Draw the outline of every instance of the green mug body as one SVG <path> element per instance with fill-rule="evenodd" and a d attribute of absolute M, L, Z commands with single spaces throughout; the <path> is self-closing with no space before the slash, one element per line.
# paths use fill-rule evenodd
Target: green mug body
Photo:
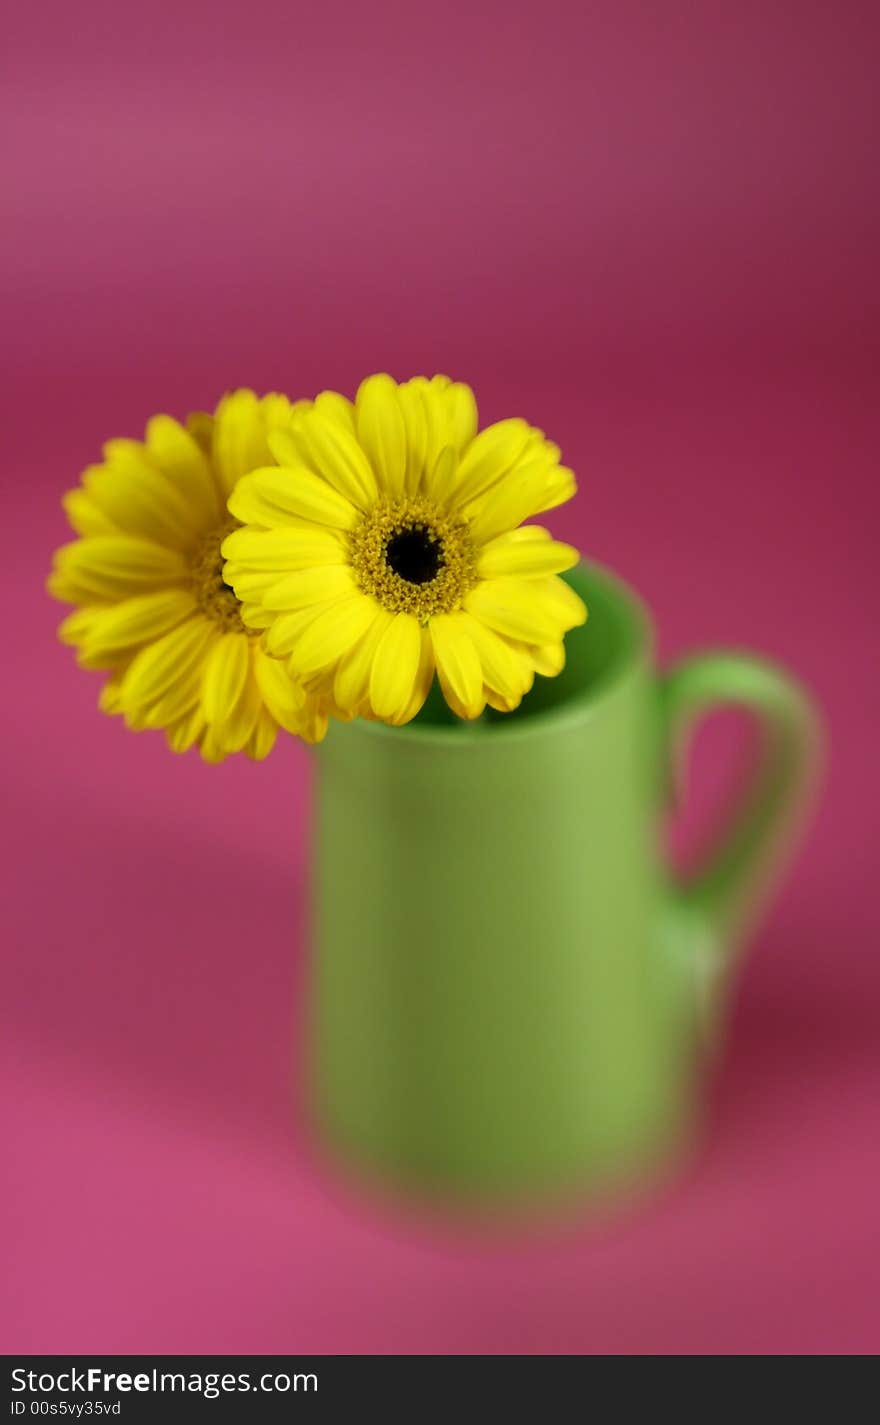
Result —
<path fill-rule="evenodd" d="M 702 654 L 660 679 L 654 668 L 651 620 L 634 594 L 607 572 L 583 565 L 568 577 L 589 606 L 589 622 L 566 637 L 566 669 L 555 679 L 540 679 L 517 712 L 459 724 L 435 700 L 413 724 L 398 729 L 364 722 L 334 725 L 316 755 L 310 976 L 307 1022 L 309 1107 L 316 1131 L 335 1156 L 373 1179 L 434 1196 L 505 1200 L 606 1192 L 649 1177 L 691 1139 L 699 1110 L 702 1048 L 715 1032 L 730 965 L 789 847 L 816 769 L 817 725 L 810 703 L 798 686 L 772 665 L 742 655 Z M 690 884 L 678 886 L 663 859 L 660 832 L 681 737 L 698 713 L 729 702 L 751 708 L 764 730 L 761 760 L 724 840 Z"/>

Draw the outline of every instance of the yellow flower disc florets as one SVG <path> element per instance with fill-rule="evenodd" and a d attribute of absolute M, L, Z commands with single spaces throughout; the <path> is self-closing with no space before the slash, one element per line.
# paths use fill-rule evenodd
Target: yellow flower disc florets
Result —
<path fill-rule="evenodd" d="M 371 509 L 350 536 L 351 565 L 360 588 L 389 612 L 411 614 L 423 622 L 433 615 L 452 612 L 460 606 L 463 596 L 476 582 L 475 552 L 469 539 L 466 523 L 439 510 L 430 500 L 414 497 L 382 502 Z"/>
<path fill-rule="evenodd" d="M 196 551 L 192 567 L 193 587 L 197 603 L 202 612 L 226 632 L 244 633 L 251 637 L 256 636 L 256 631 L 245 626 L 241 618 L 239 601 L 231 587 L 225 583 L 222 572 L 224 563 L 220 550 L 222 542 L 240 524 L 236 519 L 230 519 L 202 539 Z"/>

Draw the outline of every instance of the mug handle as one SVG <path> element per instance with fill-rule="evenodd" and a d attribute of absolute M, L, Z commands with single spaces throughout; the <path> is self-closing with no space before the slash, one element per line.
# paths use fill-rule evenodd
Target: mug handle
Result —
<path fill-rule="evenodd" d="M 697 942 L 703 1007 L 707 1013 L 744 937 L 752 929 L 791 852 L 797 830 L 804 819 L 818 781 L 822 742 L 821 723 L 815 703 L 793 678 L 773 664 L 753 655 L 719 651 L 688 656 L 662 675 L 660 685 L 665 735 L 674 785 L 680 785 L 689 738 L 700 716 L 729 706 L 752 712 L 761 731 L 760 748 L 752 780 L 738 799 L 729 825 L 692 876 L 675 887 L 675 906 L 684 913 Z"/>

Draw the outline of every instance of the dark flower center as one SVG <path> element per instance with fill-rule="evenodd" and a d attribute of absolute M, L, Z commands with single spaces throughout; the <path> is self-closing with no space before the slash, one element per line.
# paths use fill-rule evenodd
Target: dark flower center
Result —
<path fill-rule="evenodd" d="M 474 548 L 470 542 L 467 523 L 422 496 L 405 496 L 376 502 L 350 534 L 351 567 L 359 588 L 388 612 L 411 614 L 423 625 L 432 615 L 451 612 L 461 607 L 463 597 L 477 582 Z"/>
<path fill-rule="evenodd" d="M 205 535 L 193 555 L 192 573 L 195 595 L 202 612 L 226 631 L 246 634 L 250 637 L 258 636 L 256 631 L 244 626 L 240 613 L 240 603 L 232 588 L 223 577 L 224 562 L 221 552 L 221 545 L 227 534 L 239 526 L 237 521 L 229 520 L 221 527 Z"/>
<path fill-rule="evenodd" d="M 418 524 L 393 534 L 386 545 L 385 556 L 387 564 L 392 571 L 411 584 L 423 585 L 434 579 L 444 562 L 442 546 L 426 526 Z"/>

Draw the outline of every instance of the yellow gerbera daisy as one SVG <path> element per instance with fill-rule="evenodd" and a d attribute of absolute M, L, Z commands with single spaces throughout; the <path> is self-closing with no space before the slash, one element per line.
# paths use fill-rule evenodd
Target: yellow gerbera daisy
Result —
<path fill-rule="evenodd" d="M 306 693 L 284 663 L 266 654 L 253 625 L 260 622 L 256 608 L 246 624 L 237 598 L 223 579 L 220 545 L 236 523 L 225 503 L 239 476 L 272 460 L 268 433 L 288 425 L 292 408 L 286 397 L 239 390 L 222 398 L 214 414 L 190 415 L 185 427 L 165 414 L 151 419 L 144 441 L 112 440 L 103 448 L 104 463 L 87 468 L 80 484 L 62 500 L 71 524 L 80 538 L 57 551 L 47 588 L 57 599 L 80 606 L 58 628 L 61 640 L 76 647 L 81 666 L 110 672 L 99 699 L 103 711 L 122 714 L 130 728 L 164 728 L 170 748 L 180 753 L 197 743 L 205 760 L 215 762 L 238 750 L 260 760 L 272 749 L 279 726 L 315 742 L 326 731 L 326 712 Z"/>
<path fill-rule="evenodd" d="M 246 474 L 230 497 L 229 510 L 244 525 L 224 539 L 225 577 L 242 600 L 244 621 L 267 628 L 265 645 L 342 716 L 362 715 L 401 725 L 414 717 L 424 703 L 436 670 L 445 699 L 461 718 L 476 718 L 488 704 L 504 712 L 517 707 L 537 673 L 555 675 L 564 666 L 563 635 L 587 617 L 582 601 L 558 575 L 578 562 L 576 549 L 556 541 L 540 526 L 519 527 L 522 521 L 567 501 L 575 491 L 574 474 L 559 463 L 560 450 L 522 419 L 504 420 L 477 433 L 477 407 L 470 388 L 440 375 L 399 384 L 382 373 L 364 380 L 353 403 L 331 391 L 294 407 L 287 429 L 272 429 L 266 438 L 278 464 Z"/>

